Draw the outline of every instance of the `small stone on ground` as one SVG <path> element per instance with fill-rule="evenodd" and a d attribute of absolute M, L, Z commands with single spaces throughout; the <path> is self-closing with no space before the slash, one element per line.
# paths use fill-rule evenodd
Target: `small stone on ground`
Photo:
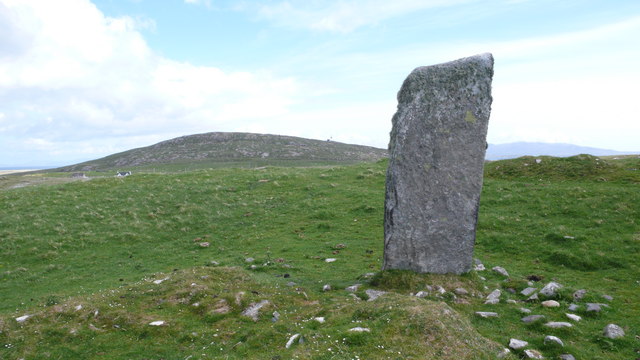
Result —
<path fill-rule="evenodd" d="M 539 352 L 540 351 L 528 349 L 524 351 L 524 353 L 525 357 L 529 359 L 544 359 L 543 355 Z"/>
<path fill-rule="evenodd" d="M 619 326 L 615 324 L 609 324 L 604 328 L 603 333 L 603 335 L 608 338 L 613 339 L 619 338 L 625 336 L 625 333 L 623 329 Z"/>
<path fill-rule="evenodd" d="M 509 275 L 505 268 L 498 266 L 496 266 L 492 268 L 493 271 L 503 276 L 508 277 L 509 277 Z"/>
<path fill-rule="evenodd" d="M 566 322 L 549 322 L 544 325 L 551 328 L 561 328 L 570 327 L 574 326 L 570 323 Z"/>
<path fill-rule="evenodd" d="M 516 350 L 521 349 L 527 346 L 528 344 L 528 342 L 527 341 L 511 338 L 509 342 L 509 347 L 512 349 Z"/>
<path fill-rule="evenodd" d="M 375 300 L 386 293 L 385 291 L 375 290 L 371 289 L 367 289 L 365 292 L 368 297 L 369 297 L 367 301 L 373 301 Z"/>
<path fill-rule="evenodd" d="M 544 319 L 544 315 L 528 315 L 530 316 L 523 317 L 521 320 L 522 322 L 527 323 L 531 323 Z"/>
<path fill-rule="evenodd" d="M 563 347 L 564 345 L 564 343 L 562 341 L 562 340 L 555 336 L 549 335 L 547 335 L 544 340 L 544 344 L 555 344 L 559 345 Z"/>
<path fill-rule="evenodd" d="M 544 307 L 551 308 L 555 307 L 559 307 L 560 305 L 557 301 L 553 300 L 546 300 L 548 301 L 544 301 L 540 304 Z"/>
<path fill-rule="evenodd" d="M 353 328 L 349 329 L 350 332 L 370 332 L 370 329 L 368 328 L 358 327 Z"/>
<path fill-rule="evenodd" d="M 564 314 L 571 320 L 575 321 L 577 322 L 582 320 L 582 319 L 579 315 L 568 313 Z"/>
<path fill-rule="evenodd" d="M 540 291 L 540 295 L 541 294 L 547 297 L 552 297 L 556 295 L 557 290 L 561 289 L 562 287 L 563 286 L 555 282 L 549 282 L 548 284 L 543 287 Z"/>
<path fill-rule="evenodd" d="M 498 317 L 498 314 L 494 312 L 485 312 L 477 311 L 479 312 L 475 312 L 475 314 L 483 318 Z"/>

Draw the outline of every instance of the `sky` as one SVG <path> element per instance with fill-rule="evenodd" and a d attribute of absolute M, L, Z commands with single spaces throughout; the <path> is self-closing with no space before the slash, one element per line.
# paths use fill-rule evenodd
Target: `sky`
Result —
<path fill-rule="evenodd" d="M 487 141 L 493 145 L 520 141 L 565 143 L 631 152 L 640 152 L 640 0 L 289 0 L 0 0 L 0 167 L 33 167 L 69 165 L 185 135 L 217 131 L 269 133 L 343 142 L 386 148 L 397 103 L 396 95 L 404 79 L 415 67 L 436 64 L 489 51 L 494 56 L 493 101 Z"/>

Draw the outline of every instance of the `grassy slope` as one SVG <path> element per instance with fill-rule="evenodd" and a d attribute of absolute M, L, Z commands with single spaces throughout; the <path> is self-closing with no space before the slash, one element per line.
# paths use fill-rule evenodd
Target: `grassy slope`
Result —
<path fill-rule="evenodd" d="M 366 161 L 374 161 L 387 157 L 387 150 L 364 146 L 347 144 L 331 141 L 322 141 L 289 136 L 243 133 L 228 133 L 214 132 L 180 137 L 165 141 L 146 147 L 129 150 L 102 158 L 53 170 L 66 172 L 81 171 L 100 171 L 153 170 L 159 167 L 162 171 L 168 169 L 181 171 L 226 166 L 245 166 L 254 167 L 270 165 L 275 166 L 302 166 L 332 164 L 349 164 Z"/>
<path fill-rule="evenodd" d="M 178 174 L 138 174 L 124 179 L 106 178 L 63 185 L 30 187 L 0 192 L 0 291 L 3 295 L 0 341 L 12 345 L 1 350 L 14 357 L 49 349 L 51 356 L 70 350 L 91 358 L 102 352 L 114 358 L 148 356 L 173 358 L 181 354 L 197 354 L 198 358 L 221 357 L 212 347 L 202 355 L 194 350 L 212 335 L 205 330 L 218 325 L 231 334 L 218 344 L 229 356 L 262 358 L 258 343 L 281 349 L 289 334 L 300 332 L 311 341 L 286 353 L 285 357 L 330 358 L 329 346 L 339 359 L 358 354 L 367 358 L 391 358 L 391 349 L 436 358 L 459 358 L 493 348 L 464 326 L 470 321 L 482 335 L 505 345 L 510 337 L 523 338 L 552 356 L 560 351 L 541 344 L 545 334 L 558 334 L 577 358 L 604 359 L 628 359 L 638 344 L 637 275 L 640 271 L 636 259 L 640 249 L 638 174 L 629 168 L 640 167 L 635 158 L 607 168 L 608 177 L 583 175 L 575 179 L 576 170 L 595 167 L 594 158 L 575 159 L 558 172 L 558 160 L 546 158 L 538 165 L 522 159 L 488 164 L 482 201 L 476 253 L 489 268 L 498 264 L 508 269 L 514 280 L 506 283 L 494 274 L 485 273 L 486 283 L 473 276 L 459 279 L 393 273 L 376 281 L 377 286 L 405 295 L 423 288 L 426 283 L 440 284 L 451 290 L 460 280 L 468 288 L 525 287 L 525 276 L 535 274 L 568 286 L 559 301 L 566 307 L 572 289 L 587 288 L 589 301 L 601 302 L 600 294 L 614 295 L 612 308 L 589 318 L 571 331 L 547 331 L 538 325 L 526 326 L 519 322 L 518 304 L 483 305 L 480 299 L 470 298 L 471 306 L 447 301 L 464 319 L 453 318 L 446 328 L 461 329 L 440 339 L 434 338 L 435 330 L 416 322 L 416 305 L 446 313 L 446 304 L 403 297 L 386 300 L 402 305 L 386 314 L 384 305 L 358 305 L 342 290 L 324 294 L 318 291 L 325 282 L 339 289 L 358 281 L 361 274 L 380 269 L 385 163 L 319 168 L 218 169 Z M 213 269 L 199 268 L 213 260 L 234 267 L 219 282 L 228 283 L 234 277 L 232 289 L 217 289 L 214 282 L 206 285 L 212 295 L 232 296 L 235 291 L 269 293 L 277 307 L 302 314 L 292 318 L 284 316 L 279 329 L 266 315 L 256 324 L 230 316 L 210 319 L 184 304 L 155 308 L 142 301 L 127 305 L 127 316 L 106 309 L 128 289 L 140 299 L 150 285 L 139 280 L 161 271 L 179 279 L 189 279 L 190 274 L 214 276 Z M 628 336 L 621 340 L 604 340 L 598 335 L 609 321 L 624 326 Z M 177 282 L 151 297 L 151 303 L 164 302 L 186 287 Z M 77 303 L 108 310 L 104 318 L 93 319 L 88 311 L 77 314 L 68 308 Z M 173 325 L 156 330 L 144 325 L 151 314 L 161 313 Z M 373 334 L 355 335 L 345 332 L 352 320 L 379 330 Z M 303 320 L 330 313 L 331 325 L 304 327 Z M 467 345 L 456 343 L 464 354 L 454 353 L 443 345 L 461 337 L 479 339 Z M 557 321 L 564 321 L 563 311 L 542 309 L 535 304 L 527 306 Z M 500 319 L 480 320 L 472 315 L 477 310 L 498 310 Z M 37 328 L 52 345 L 40 348 L 29 334 Z M 41 314 L 21 327 L 11 318 L 28 313 Z M 112 327 L 116 319 L 135 331 L 125 334 Z M 244 258 L 255 257 L 259 269 L 249 270 Z M 439 348 L 440 355 L 426 353 L 424 342 Z M 153 341 L 133 342 L 133 333 L 138 338 L 153 335 Z M 332 347 L 328 335 L 345 340 Z M 497 167 L 510 168 L 509 176 L 495 172 Z M 80 331 L 78 338 L 67 334 L 75 325 Z M 73 344 L 65 348 L 54 346 L 62 339 Z M 83 345 L 85 337 L 96 338 L 92 346 Z M 295 280 L 299 292 L 284 285 Z M 547 167 L 554 168 L 552 180 L 545 173 Z M 197 243 L 206 240 L 212 245 L 203 249 Z M 328 256 L 339 259 L 333 263 L 323 262 Z M 130 355 L 115 350 L 131 347 Z M 333 249 L 337 243 L 347 244 L 345 249 Z M 408 321 L 415 331 L 403 331 Z M 89 323 L 103 331 L 88 330 Z M 64 327 L 53 320 L 66 319 Z M 305 307 L 315 300 L 320 306 Z"/>

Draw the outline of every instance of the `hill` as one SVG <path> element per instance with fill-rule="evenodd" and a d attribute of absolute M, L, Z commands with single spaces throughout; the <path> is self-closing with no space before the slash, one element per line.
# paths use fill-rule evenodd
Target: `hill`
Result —
<path fill-rule="evenodd" d="M 149 146 L 126 151 L 98 159 L 52 170 L 65 172 L 86 171 L 123 170 L 127 169 L 172 165 L 177 166 L 187 166 L 191 169 L 199 167 L 215 167 L 232 163 L 258 165 L 305 165 L 328 164 L 345 164 L 378 160 L 387 157 L 387 150 L 358 145 L 353 145 L 330 141 L 323 141 L 287 136 L 262 134 L 213 132 L 180 137 L 165 141 Z"/>
<path fill-rule="evenodd" d="M 530 158 L 494 162 L 487 168 L 481 200 L 475 255 L 489 269 L 500 265 L 509 271 L 509 279 L 492 271 L 475 271 L 462 276 L 420 275 L 407 272 L 380 272 L 383 243 L 382 226 L 386 161 L 327 167 L 222 168 L 161 174 L 139 172 L 127 178 L 96 177 L 86 181 L 0 190 L 0 294 L 0 358 L 169 359 L 490 359 L 513 338 L 524 340 L 550 360 L 569 352 L 578 359 L 619 360 L 637 357 L 640 309 L 637 299 L 640 243 L 640 193 L 637 189 L 640 158 L 613 160 L 582 156 L 568 159 Z M 551 280 L 564 286 L 555 298 L 561 307 L 549 309 L 519 293 L 530 286 L 540 289 Z M 572 328 L 551 329 L 542 322 L 523 323 L 522 307 L 550 321 L 572 321 Z M 611 322 L 622 326 L 628 335 L 619 339 L 604 338 L 601 330 Z M 255 321 L 241 314 L 251 305 L 266 301 Z M 579 323 L 567 319 L 565 313 L 572 302 L 578 305 Z M 499 304 L 485 304 L 485 296 L 498 288 L 502 293 Z M 543 342 L 547 334 L 563 339 L 565 347 Z M 586 311 L 586 303 L 606 303 L 598 313 Z M 497 318 L 479 318 L 476 311 L 497 312 Z M 369 302 L 371 290 L 386 291 L 384 296 Z M 584 299 L 576 300 L 572 294 L 579 289 L 587 289 Z M 285 345 L 297 333 L 303 341 Z M 522 349 L 506 358 L 523 358 Z M 413 295 L 420 291 L 428 292 L 424 299 Z"/>
<path fill-rule="evenodd" d="M 596 156 L 604 156 L 628 154 L 630 152 L 622 152 L 611 150 L 560 143 L 521 142 L 513 142 L 515 143 L 497 144 L 489 144 L 485 158 L 488 160 L 498 160 L 516 158 L 524 156 L 539 156 L 543 155 L 557 157 L 567 157 L 582 154 L 590 154 Z"/>

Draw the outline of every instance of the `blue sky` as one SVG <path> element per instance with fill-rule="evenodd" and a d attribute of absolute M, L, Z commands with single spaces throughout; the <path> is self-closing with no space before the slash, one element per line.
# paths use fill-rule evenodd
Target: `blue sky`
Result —
<path fill-rule="evenodd" d="M 559 142 L 626 151 L 640 151 L 637 85 L 640 81 L 640 1 L 473 0 L 305 0 L 240 1 L 226 0 L 0 0 L 0 167 L 62 165 L 95 158 L 179 136 L 212 131 L 242 131 L 290 135 L 386 147 L 397 102 L 395 96 L 405 77 L 417 66 L 430 65 L 489 51 L 495 58 L 493 102 L 488 141 L 495 144 L 519 141 Z"/>

